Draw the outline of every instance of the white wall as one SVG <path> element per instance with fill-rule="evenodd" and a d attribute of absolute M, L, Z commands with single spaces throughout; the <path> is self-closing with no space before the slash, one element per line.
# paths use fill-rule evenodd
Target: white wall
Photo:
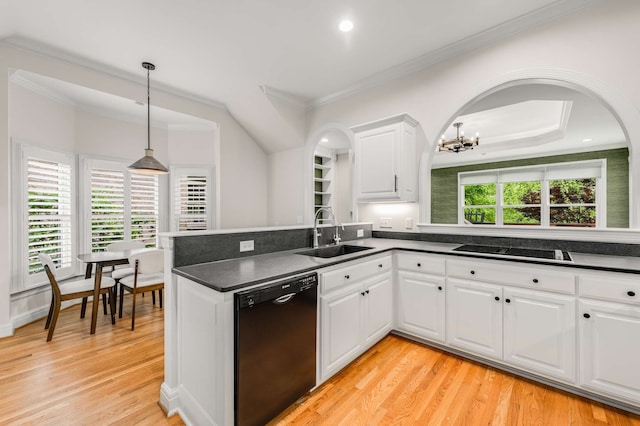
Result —
<path fill-rule="evenodd" d="M 639 78 L 640 56 L 635 54 L 640 36 L 640 3 L 632 0 L 622 0 L 614 2 L 604 2 L 573 16 L 567 17 L 528 33 L 510 37 L 506 40 L 432 67 L 407 77 L 316 108 L 308 114 L 308 136 L 328 122 L 344 123 L 348 127 L 404 112 L 419 120 L 418 137 L 425 141 L 426 150 L 421 172 L 423 177 L 419 183 L 421 198 L 420 215 L 416 207 L 413 214 L 415 222 L 429 212 L 425 205 L 428 198 L 428 165 L 433 145 L 445 126 L 468 103 L 495 84 L 524 74 L 545 76 L 566 74 L 575 81 L 583 81 L 615 108 L 619 107 L 617 114 L 631 118 L 624 123 L 631 138 L 632 170 L 638 170 L 640 163 L 638 150 L 633 148 L 640 143 L 637 137 L 639 120 L 634 120 L 640 106 L 640 89 Z M 369 207 L 361 210 L 358 220 L 376 222 L 377 218 Z M 402 215 L 394 215 L 394 223 L 405 224 Z M 635 206 L 634 210 L 637 217 L 640 209 Z"/>
<path fill-rule="evenodd" d="M 137 99 L 144 91 L 145 85 L 68 62 L 35 54 L 0 43 L 0 138 L 0 207 L 0 240 L 11 242 L 10 168 L 10 137 L 13 136 L 64 151 L 100 156 L 137 159 L 143 155 L 146 141 L 146 124 L 137 124 L 119 121 L 77 110 L 73 107 L 35 95 L 22 87 L 10 85 L 8 77 L 11 71 L 21 69 L 130 99 Z M 267 164 L 266 155 L 227 111 L 186 98 L 155 90 L 153 102 L 157 107 L 179 112 L 217 123 L 219 127 L 214 130 L 219 144 L 190 153 L 182 152 L 179 158 L 181 163 L 202 164 L 204 151 L 213 165 L 218 155 L 220 166 L 215 168 L 220 186 L 217 204 L 220 208 L 220 227 L 264 226 L 266 222 Z M 0 250 L 0 337 L 12 334 L 15 320 L 32 311 L 45 313 L 50 299 L 45 293 L 25 294 L 20 297 L 10 297 L 12 247 L 6 243 Z M 158 159 L 165 164 L 171 164 L 169 154 L 179 149 L 171 145 L 167 129 L 152 128 L 152 146 Z M 205 142 L 192 140 L 193 145 L 202 149 Z"/>
<path fill-rule="evenodd" d="M 301 201 L 304 196 L 304 159 L 304 148 L 298 148 L 271 154 L 269 156 L 269 175 L 268 221 L 269 225 L 290 225 L 302 223 L 304 216 L 304 205 Z M 312 191 L 312 187 L 308 189 Z"/>

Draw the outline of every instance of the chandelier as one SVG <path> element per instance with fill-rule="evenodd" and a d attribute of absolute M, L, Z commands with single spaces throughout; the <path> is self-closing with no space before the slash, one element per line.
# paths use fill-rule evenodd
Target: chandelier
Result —
<path fill-rule="evenodd" d="M 471 149 L 479 145 L 479 135 L 477 132 L 475 138 L 468 138 L 464 137 L 464 132 L 460 132 L 460 127 L 464 124 L 461 122 L 457 122 L 452 124 L 456 129 L 456 138 L 449 140 L 445 140 L 444 135 L 440 141 L 438 151 L 442 151 L 453 152 L 457 153 Z"/>

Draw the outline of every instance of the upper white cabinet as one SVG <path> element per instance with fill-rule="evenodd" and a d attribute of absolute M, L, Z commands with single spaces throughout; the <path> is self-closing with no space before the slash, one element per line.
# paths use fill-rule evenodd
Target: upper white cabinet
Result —
<path fill-rule="evenodd" d="M 355 185 L 358 201 L 366 201 L 389 200 L 413 202 L 417 200 L 417 165 L 416 142 L 416 127 L 419 123 L 407 114 L 402 114 L 377 121 L 356 126 L 350 129 L 355 133 Z"/>

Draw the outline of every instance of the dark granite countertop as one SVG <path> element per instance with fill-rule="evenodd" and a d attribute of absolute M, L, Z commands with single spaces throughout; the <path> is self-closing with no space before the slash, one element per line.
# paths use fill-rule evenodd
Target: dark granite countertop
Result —
<path fill-rule="evenodd" d="M 573 262 L 513 257 L 497 255 L 455 252 L 451 251 L 462 244 L 440 243 L 395 239 L 369 238 L 355 241 L 348 241 L 343 244 L 372 247 L 372 249 L 326 259 L 297 254 L 310 249 L 304 248 L 273 253 L 179 267 L 172 269 L 174 273 L 221 292 L 227 292 L 278 279 L 319 269 L 349 261 L 366 257 L 395 249 L 440 254 L 479 259 L 496 259 L 524 263 L 551 265 L 562 267 L 576 268 L 640 274 L 640 258 L 578 253 L 571 252 Z"/>

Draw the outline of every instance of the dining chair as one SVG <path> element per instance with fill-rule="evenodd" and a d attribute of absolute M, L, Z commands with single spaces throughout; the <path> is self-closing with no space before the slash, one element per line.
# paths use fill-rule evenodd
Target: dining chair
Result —
<path fill-rule="evenodd" d="M 134 274 L 124 277 L 120 281 L 119 317 L 122 318 L 124 293 L 126 291 L 132 294 L 132 313 L 131 330 L 134 331 L 135 323 L 136 295 L 143 292 L 158 290 L 159 296 L 159 305 L 162 309 L 162 293 L 164 286 L 164 251 L 161 249 L 154 249 L 133 254 L 129 258 L 129 263 L 134 266 Z"/>
<path fill-rule="evenodd" d="M 129 250 L 144 249 L 145 245 L 142 241 L 118 241 L 111 243 L 105 247 L 105 251 L 122 251 Z M 132 265 L 128 266 L 118 267 L 114 267 L 111 273 L 111 277 L 116 281 L 116 294 L 118 294 L 119 280 L 125 277 L 134 274 L 134 269 Z M 155 291 L 152 291 L 152 302 L 155 306 L 156 301 L 155 296 Z"/>
<path fill-rule="evenodd" d="M 83 305 L 81 313 L 83 318 L 86 307 L 86 301 L 88 297 L 93 296 L 95 283 L 94 278 L 88 278 L 67 282 L 60 284 L 56 277 L 56 268 L 54 263 L 49 254 L 43 253 L 39 253 L 38 257 L 45 270 L 51 286 L 52 294 L 51 304 L 45 325 L 45 330 L 48 330 L 47 342 L 51 341 L 61 308 L 62 301 L 83 298 Z M 115 324 L 115 281 L 109 277 L 102 277 L 101 282 L 100 294 L 109 296 L 109 302 L 111 310 L 111 316 L 112 324 Z"/>

